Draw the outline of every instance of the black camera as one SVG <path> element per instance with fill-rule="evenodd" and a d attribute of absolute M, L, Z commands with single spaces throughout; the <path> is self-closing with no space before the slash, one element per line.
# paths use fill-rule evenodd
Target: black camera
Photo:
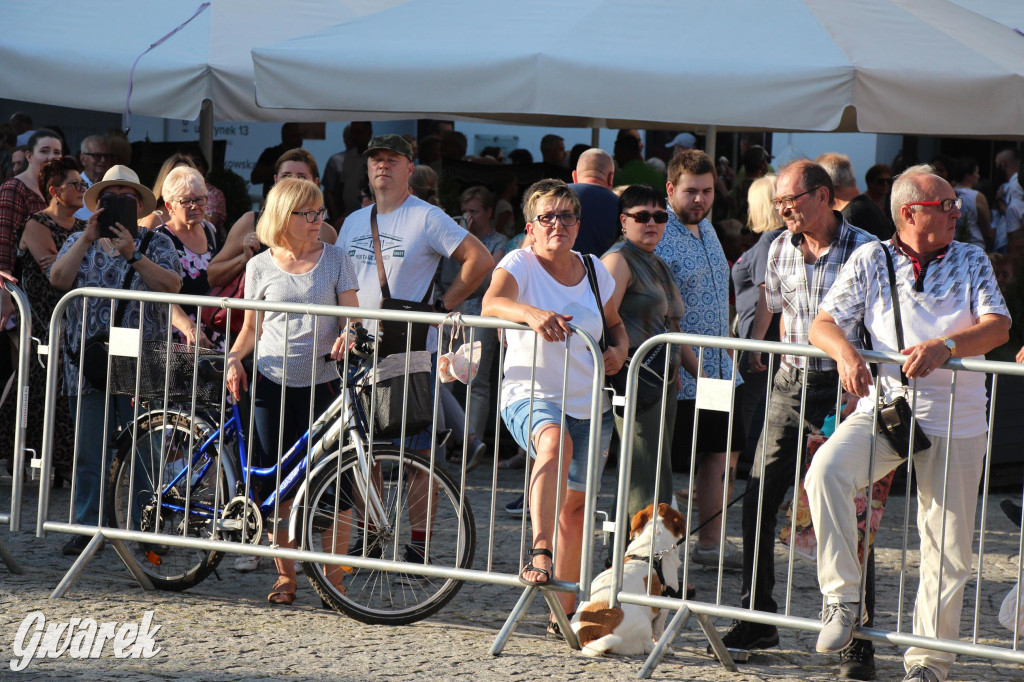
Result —
<path fill-rule="evenodd" d="M 124 228 L 130 232 L 133 238 L 137 235 L 138 229 L 137 225 L 138 219 L 138 204 L 135 196 L 102 196 L 99 201 L 100 208 L 104 209 L 98 219 L 100 230 L 100 237 L 116 238 L 117 234 L 112 229 L 115 223 L 119 223 Z"/>

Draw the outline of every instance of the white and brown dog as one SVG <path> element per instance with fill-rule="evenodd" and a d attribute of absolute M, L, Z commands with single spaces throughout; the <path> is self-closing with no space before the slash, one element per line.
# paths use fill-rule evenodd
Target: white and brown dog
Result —
<path fill-rule="evenodd" d="M 581 603 L 570 623 L 579 640 L 584 655 L 597 657 L 607 653 L 625 655 L 650 653 L 663 631 L 668 611 L 631 604 L 621 604 L 616 608 L 608 608 L 613 573 L 609 568 L 594 578 L 591 585 L 590 601 Z M 653 504 L 636 513 L 631 522 L 630 539 L 623 569 L 623 591 L 627 593 L 672 596 L 679 596 L 679 546 L 684 543 L 685 517 L 669 505 L 661 503 L 654 517 Z M 648 586 L 648 574 L 652 582 Z"/>

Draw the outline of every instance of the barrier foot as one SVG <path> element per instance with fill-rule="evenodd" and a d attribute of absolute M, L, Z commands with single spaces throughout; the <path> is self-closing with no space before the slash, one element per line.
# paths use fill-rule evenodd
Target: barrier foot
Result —
<path fill-rule="evenodd" d="M 654 670 L 661 661 L 668 648 L 668 646 L 675 638 L 692 613 L 684 603 L 669 622 L 655 646 L 637 675 L 638 679 L 646 679 L 650 678 Z"/>
<path fill-rule="evenodd" d="M 155 587 L 133 558 L 131 552 L 124 541 L 120 539 L 110 539 L 109 541 L 116 552 L 126 567 L 142 588 L 146 591 L 155 591 Z"/>
<path fill-rule="evenodd" d="M 104 541 L 104 535 L 98 532 L 92 538 L 88 544 L 78 557 L 50 596 L 49 599 L 57 599 L 62 597 L 78 578 L 85 567 L 92 558 L 101 547 Z"/>
<path fill-rule="evenodd" d="M 704 614 L 694 614 L 707 639 L 712 650 L 727 671 L 732 672 L 738 672 L 738 669 L 728 649 L 725 645 L 721 637 L 708 616 Z"/>
<path fill-rule="evenodd" d="M 560 630 L 569 646 L 576 651 L 581 649 L 578 639 L 572 628 L 568 617 L 557 598 L 557 594 L 550 590 L 543 590 L 544 596 L 550 610 L 554 614 Z"/>
<path fill-rule="evenodd" d="M 7 567 L 10 573 L 17 575 L 21 575 L 25 572 L 16 561 L 14 557 L 10 552 L 5 542 L 0 537 L 0 559 Z"/>
<path fill-rule="evenodd" d="M 539 590 L 537 587 L 528 587 L 523 592 L 517 603 L 503 625 L 490 649 L 490 653 L 495 656 L 501 653 L 505 645 L 514 632 L 522 615 L 526 612 L 533 600 Z"/>

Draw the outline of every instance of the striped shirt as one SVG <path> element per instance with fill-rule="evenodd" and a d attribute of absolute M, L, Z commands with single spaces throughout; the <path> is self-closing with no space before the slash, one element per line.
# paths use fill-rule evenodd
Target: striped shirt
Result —
<path fill-rule="evenodd" d="M 848 223 L 839 211 L 832 211 L 839 225 L 828 248 L 811 267 L 812 276 L 809 282 L 807 268 L 801 246 L 804 238 L 802 234 L 786 232 L 779 236 L 770 247 L 765 282 L 767 306 L 772 313 L 783 313 L 784 333 L 781 341 L 796 344 L 808 344 L 808 331 L 821 302 L 831 287 L 843 266 L 857 248 L 876 239 L 873 235 Z M 829 359 L 810 358 L 810 371 L 825 371 L 837 369 L 835 362 Z M 784 355 L 783 360 L 791 366 L 804 368 L 808 359 L 801 356 Z M 856 348 L 862 348 L 861 329 L 849 329 L 846 336 Z"/>

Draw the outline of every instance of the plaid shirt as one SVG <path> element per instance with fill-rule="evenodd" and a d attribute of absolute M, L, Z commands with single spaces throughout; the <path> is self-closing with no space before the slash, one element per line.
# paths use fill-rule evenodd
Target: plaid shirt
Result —
<path fill-rule="evenodd" d="M 782 312 L 785 333 L 781 341 L 797 344 L 808 344 L 808 331 L 822 300 L 831 287 L 843 266 L 850 257 L 860 246 L 877 240 L 873 235 L 848 223 L 839 211 L 832 211 L 840 224 L 827 251 L 814 262 L 811 282 L 807 280 L 806 265 L 801 247 L 803 235 L 786 232 L 778 237 L 770 247 L 765 281 L 767 306 L 774 313 Z M 824 371 L 837 369 L 833 360 L 811 358 L 808 369 L 812 371 Z M 783 359 L 788 365 L 804 368 L 808 359 L 801 356 L 784 355 Z M 862 348 L 861 329 L 851 329 L 846 334 L 856 348 Z"/>
<path fill-rule="evenodd" d="M 31 190 L 20 179 L 12 178 L 0 185 L 0 270 L 11 273 L 14 266 L 14 235 L 22 226 L 29 216 L 46 208 L 47 204 L 43 197 Z"/>

